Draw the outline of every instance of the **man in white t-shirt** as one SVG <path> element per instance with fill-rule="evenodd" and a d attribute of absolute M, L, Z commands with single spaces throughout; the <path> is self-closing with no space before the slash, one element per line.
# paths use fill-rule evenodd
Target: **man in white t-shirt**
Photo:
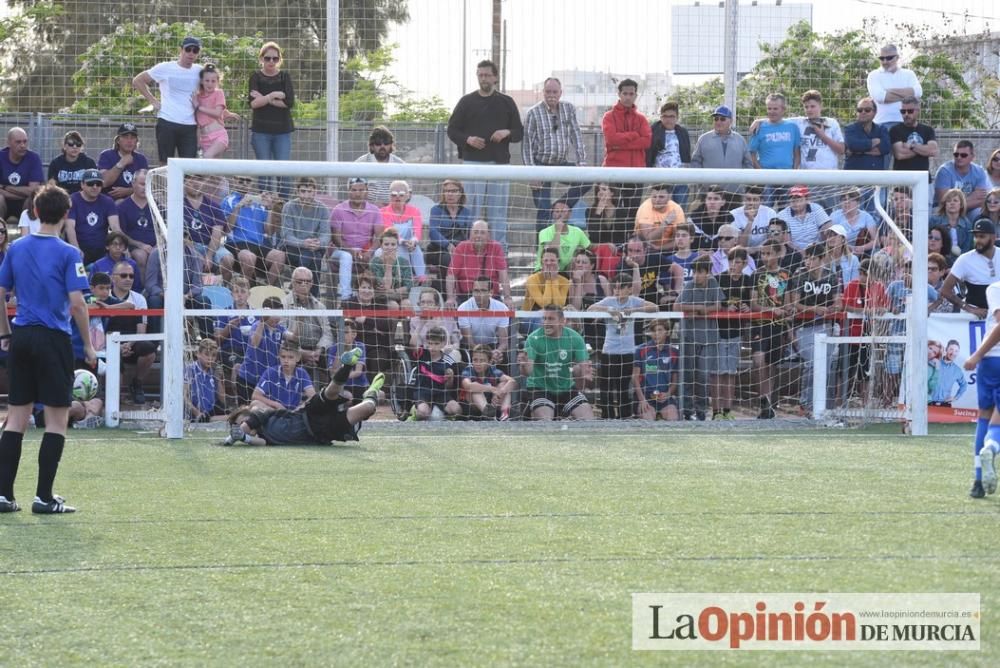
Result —
<path fill-rule="evenodd" d="M 493 348 L 492 364 L 505 364 L 508 345 L 508 330 L 510 321 L 506 316 L 488 317 L 460 317 L 458 323 L 465 347 L 470 351 L 477 344 L 487 344 Z M 492 297 L 492 283 L 489 277 L 484 276 L 474 279 L 471 297 L 458 306 L 458 311 L 465 312 L 489 311 L 507 312 L 508 308 L 503 302 Z"/>
<path fill-rule="evenodd" d="M 941 288 L 941 295 L 956 306 L 959 311 L 972 314 L 978 319 L 985 319 L 989 313 L 986 297 L 986 287 L 998 281 L 997 264 L 1000 260 L 997 256 L 995 242 L 996 236 L 994 224 L 988 219 L 978 219 L 973 226 L 974 248 L 958 257 Z M 955 289 L 961 282 L 966 290 L 964 299 L 956 294 Z"/>
<path fill-rule="evenodd" d="M 736 208 L 730 212 L 734 220 L 733 224 L 739 232 L 738 244 L 748 249 L 751 253 L 756 254 L 768 237 L 768 227 L 771 219 L 779 217 L 777 212 L 762 204 L 764 186 L 751 185 L 746 187 L 742 198 L 743 206 Z"/>
<path fill-rule="evenodd" d="M 165 165 L 169 157 L 176 155 L 180 157 L 197 157 L 198 137 L 192 96 L 198 89 L 201 65 L 196 64 L 201 50 L 201 41 L 192 35 L 183 39 L 177 60 L 160 63 L 133 78 L 133 85 L 152 106 L 157 113 L 156 134 L 160 164 Z M 160 99 L 155 97 L 148 86 L 155 81 L 160 90 Z"/>
<path fill-rule="evenodd" d="M 867 88 L 869 95 L 876 103 L 876 114 L 872 122 L 889 130 L 902 122 L 901 105 L 903 98 L 910 97 L 922 98 L 922 88 L 913 70 L 899 67 L 899 57 L 897 47 L 892 44 L 887 44 L 880 49 L 879 59 L 881 67 L 870 72 L 867 77 Z M 892 157 L 891 152 L 885 156 L 885 170 L 889 169 Z"/>

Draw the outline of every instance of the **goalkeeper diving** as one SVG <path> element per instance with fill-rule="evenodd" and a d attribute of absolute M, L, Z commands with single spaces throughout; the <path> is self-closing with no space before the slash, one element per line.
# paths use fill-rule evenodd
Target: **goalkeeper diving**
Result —
<path fill-rule="evenodd" d="M 360 359 L 363 351 L 359 348 L 354 348 L 341 355 L 342 367 L 335 372 L 331 381 L 321 391 L 295 410 L 279 409 L 262 410 L 238 409 L 229 416 L 230 436 L 221 444 L 228 446 L 242 444 L 262 446 L 271 445 L 329 444 L 333 441 L 357 441 L 362 423 L 376 412 L 379 391 L 385 380 L 383 373 L 377 374 L 357 405 L 351 406 L 352 397 L 343 392 L 348 376 Z"/>

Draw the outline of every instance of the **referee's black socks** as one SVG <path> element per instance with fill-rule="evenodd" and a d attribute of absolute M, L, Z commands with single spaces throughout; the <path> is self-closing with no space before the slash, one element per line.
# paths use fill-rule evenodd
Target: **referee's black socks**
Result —
<path fill-rule="evenodd" d="M 53 498 L 52 488 L 65 443 L 65 436 L 48 432 L 44 432 L 42 439 L 38 457 L 39 471 L 36 494 L 43 502 L 51 502 Z"/>
<path fill-rule="evenodd" d="M 0 437 L 0 495 L 10 500 L 14 499 L 13 487 L 17 473 L 22 450 L 23 434 L 5 429 Z"/>

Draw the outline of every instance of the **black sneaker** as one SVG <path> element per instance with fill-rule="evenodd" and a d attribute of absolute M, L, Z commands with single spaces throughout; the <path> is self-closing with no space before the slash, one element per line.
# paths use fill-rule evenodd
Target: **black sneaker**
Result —
<path fill-rule="evenodd" d="M 775 412 L 769 403 L 762 408 L 757 417 L 757 419 L 765 420 L 766 419 L 775 419 Z"/>
<path fill-rule="evenodd" d="M 697 411 L 695 415 L 697 421 L 706 421 L 706 413 L 703 411 Z"/>
<path fill-rule="evenodd" d="M 974 499 L 980 499 L 985 497 L 986 494 L 981 480 L 975 480 L 973 484 L 971 489 L 969 493 L 969 496 Z"/>
<path fill-rule="evenodd" d="M 16 501 L 12 500 L 8 500 L 5 496 L 0 496 L 0 513 L 8 513 L 20 511 L 21 509 L 19 505 Z"/>
<path fill-rule="evenodd" d="M 65 504 L 65 500 L 59 496 L 54 496 L 53 500 L 49 502 L 42 501 L 39 497 L 35 496 L 32 506 L 32 513 L 39 514 L 55 514 L 72 513 L 76 512 L 76 508 Z"/>
<path fill-rule="evenodd" d="M 138 379 L 132 379 L 131 388 L 133 403 L 138 405 L 142 405 L 146 403 L 146 398 L 142 384 Z"/>

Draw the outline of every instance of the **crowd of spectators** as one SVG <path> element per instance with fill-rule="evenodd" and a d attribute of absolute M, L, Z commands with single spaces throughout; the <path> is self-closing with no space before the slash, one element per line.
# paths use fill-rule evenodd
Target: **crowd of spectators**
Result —
<path fill-rule="evenodd" d="M 429 211 L 413 204 L 414 191 L 405 180 L 349 178 L 341 202 L 329 199 L 315 179 L 286 180 L 187 176 L 184 186 L 185 301 L 192 309 L 212 306 L 204 294 L 206 279 L 228 287 L 234 308 L 246 308 L 252 289 L 271 286 L 263 307 L 310 310 L 340 306 L 352 316 L 338 327 L 322 316 L 198 319 L 197 335 L 217 345 L 199 347 L 191 378 L 219 366 L 218 401 L 188 401 L 192 418 L 211 420 L 237 399 L 263 406 L 295 406 L 340 363 L 336 351 L 363 345 L 364 354 L 348 385 L 363 391 L 367 374 L 387 370 L 400 345 L 418 368 L 413 420 L 469 411 L 488 418 L 508 417 L 517 376 L 527 379 L 527 414 L 539 419 L 593 414 L 583 390 L 597 386 L 601 417 L 730 419 L 742 347 L 750 350 L 760 419 L 773 418 L 779 365 L 793 359 L 803 367 L 799 410 L 811 410 L 811 350 L 816 334 L 844 325 L 842 314 L 892 308 L 889 294 L 913 287 L 902 237 L 911 237 L 912 194 L 896 187 L 884 201 L 895 226 L 876 216 L 872 191 L 853 188 L 670 185 L 666 184 L 529 182 L 537 234 L 532 261 L 512 266 L 508 182 L 443 180 Z M 618 102 L 604 116 L 605 166 L 677 169 L 927 169 L 939 152 L 933 128 L 919 122 L 921 88 L 891 45 L 884 48 L 853 123 L 824 116 L 819 90 L 801 94 L 802 115 L 789 117 L 784 94 L 767 96 L 767 116 L 752 123 L 745 138 L 733 129 L 733 110 L 717 106 L 712 129 L 694 138 L 682 124 L 682 107 L 667 100 L 652 124 L 635 107 L 639 84 L 629 78 L 618 83 Z M 96 162 L 86 154 L 83 135 L 71 130 L 48 164 L 47 179 L 73 194 L 65 239 L 79 248 L 91 276 L 110 275 L 112 289 L 101 305 L 138 309 L 163 306 L 162 262 L 145 185 L 149 162 L 140 149 L 136 125 L 124 122 Z M 934 212 L 928 241 L 932 311 L 980 310 L 984 284 L 979 258 L 990 260 L 1000 213 L 1000 149 L 980 168 L 971 142 L 961 140 L 933 177 Z M 563 101 L 559 79 L 546 79 L 542 99 L 521 118 L 512 100 L 496 89 L 498 68 L 487 60 L 477 65 L 478 89 L 459 100 L 447 129 L 465 163 L 508 164 L 511 144 L 520 143 L 524 165 L 585 165 L 587 156 L 573 104 Z M 157 110 L 156 141 L 160 164 L 172 155 L 216 157 L 227 148 L 225 96 L 215 67 L 199 65 L 200 41 L 185 37 L 177 58 L 137 75 L 133 84 Z M 260 159 L 290 159 L 294 89 L 278 44 L 267 42 L 248 86 L 253 149 Z M 0 213 L 27 233 L 37 231 L 30 197 L 47 178 L 24 130 L 12 128 L 0 156 Z M 134 344 L 126 353 L 133 401 L 144 403 L 143 382 L 156 352 Z M 391 130 L 375 127 L 359 163 L 399 164 Z M 103 331 L 157 329 L 158 318 L 103 318 Z M 632 312 L 681 312 L 684 318 L 633 320 Z M 562 310 L 603 312 L 608 317 L 566 320 Z M 508 311 L 540 311 L 514 329 Z M 848 356 L 853 369 L 868 367 L 860 347 Z M 596 385 L 587 348 L 598 352 Z M 872 378 L 857 370 L 858 384 Z"/>

